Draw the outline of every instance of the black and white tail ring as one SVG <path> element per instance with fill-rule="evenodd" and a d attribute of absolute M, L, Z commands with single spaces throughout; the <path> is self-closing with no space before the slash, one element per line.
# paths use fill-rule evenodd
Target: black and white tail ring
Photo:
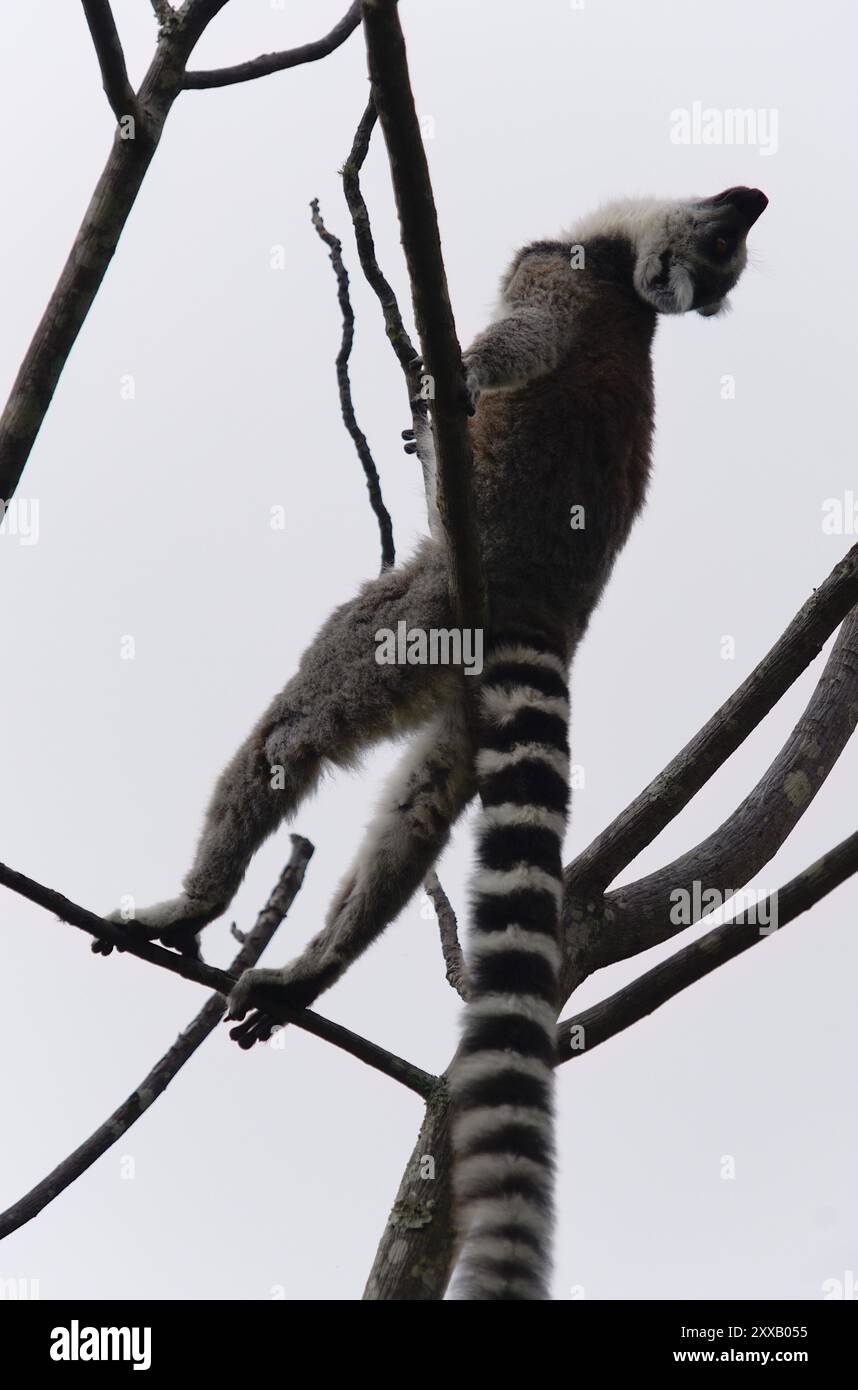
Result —
<path fill-rule="evenodd" d="M 553 1215 L 553 1073 L 560 965 L 559 918 L 562 889 L 562 848 L 566 824 L 569 782 L 567 665 L 562 657 L 544 646 L 518 640 L 494 644 L 483 678 L 476 768 L 482 805 L 476 828 L 478 867 L 474 881 L 467 959 L 471 989 L 462 1042 L 450 1074 L 453 1109 L 454 1193 L 463 1247 L 453 1296 L 477 1300 L 537 1300 L 549 1298 Z"/>

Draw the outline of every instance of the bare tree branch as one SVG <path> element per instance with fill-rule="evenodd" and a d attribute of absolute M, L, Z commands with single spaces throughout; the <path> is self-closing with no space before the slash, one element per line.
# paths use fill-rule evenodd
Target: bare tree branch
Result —
<path fill-rule="evenodd" d="M 172 5 L 169 0 L 149 0 L 154 13 L 159 22 L 160 27 L 168 26 L 175 20 L 175 12 Z"/>
<path fill-rule="evenodd" d="M 235 976 L 187 956 L 183 956 L 145 940 L 133 923 L 123 926 L 107 921 L 57 892 L 0 863 L 0 884 L 56 914 L 59 919 L 119 948 L 125 952 L 227 996 L 238 982 Z M 262 1001 L 269 1016 L 279 1022 L 292 1024 L 340 1048 L 424 1097 L 430 1094 L 438 1079 L 392 1053 L 309 1010 L 285 1011 L 275 995 L 270 1002 Z"/>
<path fill-rule="evenodd" d="M 194 45 L 211 20 L 225 7 L 229 0 L 186 0 L 178 11 L 174 11 L 175 20 L 194 34 L 193 41 Z"/>
<path fill-rule="evenodd" d="M 707 723 L 655 779 L 565 871 L 566 888 L 585 893 L 602 889 L 675 818 L 704 784 L 746 738 L 823 647 L 827 639 L 858 600 L 858 544 L 852 548 L 809 599 L 759 665 Z"/>
<path fill-rule="evenodd" d="M 354 316 L 349 293 L 349 277 L 342 258 L 342 242 L 328 231 L 319 210 L 318 198 L 310 202 L 313 225 L 321 239 L 328 247 L 338 286 L 338 299 L 343 321 L 341 345 L 335 361 L 342 417 L 348 433 L 353 441 L 364 472 L 371 508 L 377 520 L 381 543 L 381 572 L 392 567 L 395 561 L 395 550 L 391 517 L 384 503 L 377 469 L 366 438 L 357 422 L 352 399 L 348 365 L 354 338 Z"/>
<path fill-rule="evenodd" d="M 23 1226 L 66 1189 L 129 1130 L 159 1096 L 223 1018 L 226 1006 L 222 994 L 214 993 L 173 1044 L 123 1103 L 76 1149 L 25 1195 L 0 1215 L 0 1239 Z M 294 833 L 291 837 L 293 846 L 292 855 L 271 895 L 230 966 L 230 973 L 236 976 L 255 965 L 287 914 L 302 885 L 307 865 L 314 851 L 310 841 Z"/>
<path fill-rule="evenodd" d="M 447 541 L 448 583 L 455 621 L 463 627 L 485 627 L 486 595 L 472 487 L 472 461 L 460 347 L 456 333 L 443 262 L 437 218 L 426 156 L 410 85 L 405 47 L 395 0 L 364 0 L 363 16 L 373 100 L 385 138 L 424 362 L 434 386 L 433 421 L 437 453 L 439 510 Z"/>
<path fill-rule="evenodd" d="M 173 97 L 169 82 L 170 68 L 165 51 L 158 52 L 141 89 L 147 111 L 145 125 L 138 126 L 135 140 L 123 140 L 117 136 L 63 270 L 19 370 L 0 421 L 0 497 L 8 501 L 14 493 L 74 342 L 98 291 L 156 149 Z"/>
<path fill-rule="evenodd" d="M 428 1101 L 424 1120 L 379 1244 L 363 1295 L 364 1301 L 436 1301 L 443 1296 L 454 1257 L 454 1232 L 451 1177 L 452 1165 L 449 1131 L 449 1105 L 445 1081 L 441 1077 Z"/>
<path fill-rule="evenodd" d="M 456 914 L 434 870 L 427 875 L 424 884 L 424 888 L 434 907 L 439 928 L 443 956 L 446 968 L 446 979 L 465 1002 L 470 998 L 470 992 L 462 950 L 459 940 Z"/>
<path fill-rule="evenodd" d="M 428 406 L 421 393 L 422 362 L 405 327 L 394 291 L 382 272 L 377 259 L 368 210 L 360 186 L 360 175 L 377 118 L 374 101 L 370 98 L 357 129 L 349 156 L 342 170 L 344 196 L 351 215 L 359 258 L 365 278 L 378 299 L 382 310 L 386 333 L 403 371 L 407 390 L 412 423 L 410 433 L 404 430 L 403 438 L 409 439 L 404 452 L 417 454 L 422 469 L 430 532 L 436 503 L 436 485 L 434 465 L 418 442 L 426 438 L 424 428 L 428 421 Z"/>
<path fill-rule="evenodd" d="M 160 23 L 157 49 L 136 98 L 137 119 L 128 138 L 120 127 L 64 267 L 17 374 L 0 421 L 0 503 L 8 503 L 15 492 L 71 350 L 103 280 L 159 142 L 167 116 L 184 83 L 186 63 L 202 33 L 228 0 L 189 0 L 177 11 L 162 3 L 152 4 Z M 338 26 L 326 39 L 293 51 L 284 67 L 322 57 L 338 45 L 330 40 L 342 27 Z M 355 27 L 360 19 L 356 3 L 342 22 Z M 339 43 L 349 36 L 342 32 Z"/>
<path fill-rule="evenodd" d="M 342 171 L 343 190 L 352 220 L 360 263 L 367 281 L 379 300 L 383 315 L 386 333 L 406 377 L 411 398 L 417 393 L 420 381 L 418 353 L 405 327 L 394 291 L 381 270 L 377 259 L 368 210 L 361 189 L 359 176 L 368 151 L 371 135 L 377 119 L 375 103 L 370 99 L 358 126 L 350 153 Z"/>
<path fill-rule="evenodd" d="M 83 10 L 92 37 L 100 67 L 104 90 L 117 122 L 128 116 L 139 119 L 136 95 L 129 81 L 124 54 L 113 16 L 109 0 L 82 0 Z"/>
<path fill-rule="evenodd" d="M 136 99 L 143 119 L 135 121 L 132 138 L 124 138 L 121 128 L 116 132 L 111 151 L 59 279 L 18 372 L 0 422 L 0 497 L 7 502 L 13 495 L 54 394 L 62 370 L 102 282 L 158 144 L 167 115 L 178 93 L 184 64 L 209 19 L 227 0 L 209 0 L 208 5 L 191 10 L 187 6 L 161 37 Z"/>
<path fill-rule="evenodd" d="M 722 902 L 743 886 L 775 855 L 810 805 L 858 724 L 858 607 L 846 618 L 813 695 L 785 744 L 754 789 L 723 824 L 698 845 L 654 873 L 607 895 L 600 931 L 591 938 L 593 970 L 650 948 L 690 925 L 687 920 L 678 925 L 671 918 L 672 894 L 681 888 L 692 898 L 695 883 L 703 889 L 717 888 Z M 706 909 L 693 917 L 706 915 Z"/>
<path fill-rule="evenodd" d="M 760 930 L 760 921 L 782 928 L 858 872 L 858 832 L 853 834 L 786 884 L 762 904 L 707 933 L 608 998 L 561 1023 L 558 1028 L 558 1063 L 583 1055 L 652 1012 L 666 1001 L 776 931 Z"/>
<path fill-rule="evenodd" d="M 340 47 L 361 22 L 360 0 L 356 0 L 343 17 L 326 36 L 320 39 L 282 52 L 266 54 L 237 65 L 211 70 L 192 70 L 185 73 L 182 86 L 187 90 L 209 89 L 231 85 L 248 81 L 321 59 Z"/>

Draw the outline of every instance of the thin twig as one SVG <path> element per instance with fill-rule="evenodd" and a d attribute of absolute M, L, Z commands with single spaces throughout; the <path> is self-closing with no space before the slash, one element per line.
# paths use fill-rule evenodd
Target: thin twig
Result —
<path fill-rule="evenodd" d="M 343 261 L 341 241 L 327 230 L 320 212 L 318 199 L 313 199 L 310 205 L 313 225 L 322 241 L 327 245 L 337 281 L 339 303 L 342 316 L 342 332 L 341 345 L 336 358 L 336 369 L 342 417 L 348 433 L 353 441 L 364 472 L 371 507 L 377 520 L 381 543 L 381 572 L 392 567 L 395 561 L 395 550 L 391 517 L 384 503 L 377 469 L 367 440 L 357 422 L 353 404 L 348 366 L 354 338 L 354 316 L 349 293 L 349 277 Z"/>
<path fill-rule="evenodd" d="M 137 121 L 139 117 L 137 99 L 129 80 L 123 50 L 109 0 L 82 0 L 84 13 L 93 41 L 100 68 L 104 90 L 117 122 L 130 115 Z"/>
<path fill-rule="evenodd" d="M 464 1001 L 468 1001 L 470 994 L 463 954 L 458 935 L 458 925 L 455 912 L 434 870 L 427 875 L 424 884 L 424 888 L 434 907 L 439 929 L 442 951 L 446 969 L 446 979 Z"/>
<path fill-rule="evenodd" d="M 377 257 L 368 209 L 360 185 L 360 172 L 364 163 L 377 117 L 374 101 L 371 97 L 358 125 L 349 156 L 341 172 L 345 199 L 351 216 L 360 263 L 366 280 L 380 302 L 387 335 L 404 375 L 411 417 L 412 442 L 405 446 L 406 452 L 417 454 L 423 473 L 430 529 L 432 532 L 436 506 L 436 483 L 433 452 L 430 458 L 419 441 L 431 441 L 431 432 L 428 428 L 428 405 L 421 392 L 422 361 L 405 326 L 395 293 L 381 270 Z"/>
<path fill-rule="evenodd" d="M 256 58 L 237 65 L 211 70 L 192 70 L 185 73 L 182 86 L 187 90 L 209 89 L 241 83 L 321 59 L 340 47 L 359 25 L 361 16 L 359 0 L 355 0 L 341 20 L 321 39 L 281 52 L 261 55 Z"/>
<path fill-rule="evenodd" d="M 0 884 L 56 914 L 59 919 L 119 948 L 131 955 L 228 996 L 237 983 L 235 976 L 190 957 L 181 955 L 142 939 L 138 929 L 109 922 L 52 890 L 0 863 Z M 429 1095 L 437 1079 L 401 1058 L 323 1017 L 308 1010 L 285 1011 L 276 1007 L 276 997 L 265 1011 L 280 1022 L 292 1024 L 342 1049 L 423 1096 Z"/>
<path fill-rule="evenodd" d="M 0 1215 L 0 1240 L 37 1215 L 127 1132 L 164 1090 L 222 1020 L 226 1006 L 222 995 L 215 992 L 134 1091 L 89 1137 L 26 1194 Z M 302 885 L 307 865 L 314 851 L 310 841 L 294 833 L 291 837 L 293 847 L 292 854 L 265 906 L 230 966 L 230 973 L 237 975 L 256 964 L 288 912 Z"/>
<path fill-rule="evenodd" d="M 706 934 L 639 977 L 633 983 L 599 1003 L 558 1025 L 558 1062 L 567 1061 L 580 1056 L 632 1025 L 667 1001 L 726 962 L 738 956 L 801 915 L 858 871 L 858 832 L 854 833 L 760 904 Z"/>
<path fill-rule="evenodd" d="M 351 216 L 359 259 L 366 280 L 378 298 L 382 310 L 386 333 L 406 377 L 410 398 L 415 397 L 420 385 L 419 354 L 405 327 L 395 293 L 381 270 L 377 259 L 368 210 L 360 185 L 360 173 L 368 151 L 371 135 L 377 120 L 375 103 L 370 99 L 358 125 L 351 150 L 341 172 L 345 199 Z"/>
<path fill-rule="evenodd" d="M 858 544 L 851 549 L 801 609 L 766 656 L 728 700 L 654 780 L 565 871 L 566 888 L 580 891 L 604 889 L 628 863 L 670 823 L 723 763 L 736 750 L 821 650 L 827 639 L 858 600 Z"/>

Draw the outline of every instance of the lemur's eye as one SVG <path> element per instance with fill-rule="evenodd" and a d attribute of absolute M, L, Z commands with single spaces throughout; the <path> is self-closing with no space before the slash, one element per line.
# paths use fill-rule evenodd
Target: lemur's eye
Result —
<path fill-rule="evenodd" d="M 714 254 L 718 257 L 724 257 L 730 252 L 730 242 L 725 236 L 718 236 L 715 240 L 713 248 Z"/>

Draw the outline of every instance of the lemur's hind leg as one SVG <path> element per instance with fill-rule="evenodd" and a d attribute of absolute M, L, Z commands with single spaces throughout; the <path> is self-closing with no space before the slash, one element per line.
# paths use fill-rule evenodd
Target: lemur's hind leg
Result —
<path fill-rule="evenodd" d="M 398 621 L 418 628 L 447 627 L 450 622 L 443 554 L 433 543 L 424 543 L 414 561 L 365 585 L 355 598 L 335 611 L 304 654 L 298 672 L 274 701 L 220 776 L 207 811 L 194 862 L 184 880 L 184 892 L 177 897 L 134 912 L 135 922 L 170 945 L 192 953 L 198 929 L 223 913 L 235 893 L 256 850 L 312 789 L 327 766 L 349 766 L 372 742 L 419 725 L 449 701 L 460 677 L 450 667 L 378 663 L 378 630 L 397 630 Z"/>
<path fill-rule="evenodd" d="M 248 970 L 230 998 L 229 1017 L 241 1019 L 254 1004 L 268 1005 L 276 1016 L 278 1003 L 289 1009 L 308 1007 L 323 990 L 335 982 L 407 903 L 445 846 L 452 825 L 476 790 L 468 732 L 459 701 L 454 701 L 444 712 L 432 719 L 421 733 L 385 788 L 376 817 L 371 823 L 355 863 L 339 887 L 327 915 L 325 927 L 296 960 L 281 970 Z M 276 1021 L 265 1012 L 254 1012 L 230 1033 L 244 1048 L 269 1037 Z"/>

